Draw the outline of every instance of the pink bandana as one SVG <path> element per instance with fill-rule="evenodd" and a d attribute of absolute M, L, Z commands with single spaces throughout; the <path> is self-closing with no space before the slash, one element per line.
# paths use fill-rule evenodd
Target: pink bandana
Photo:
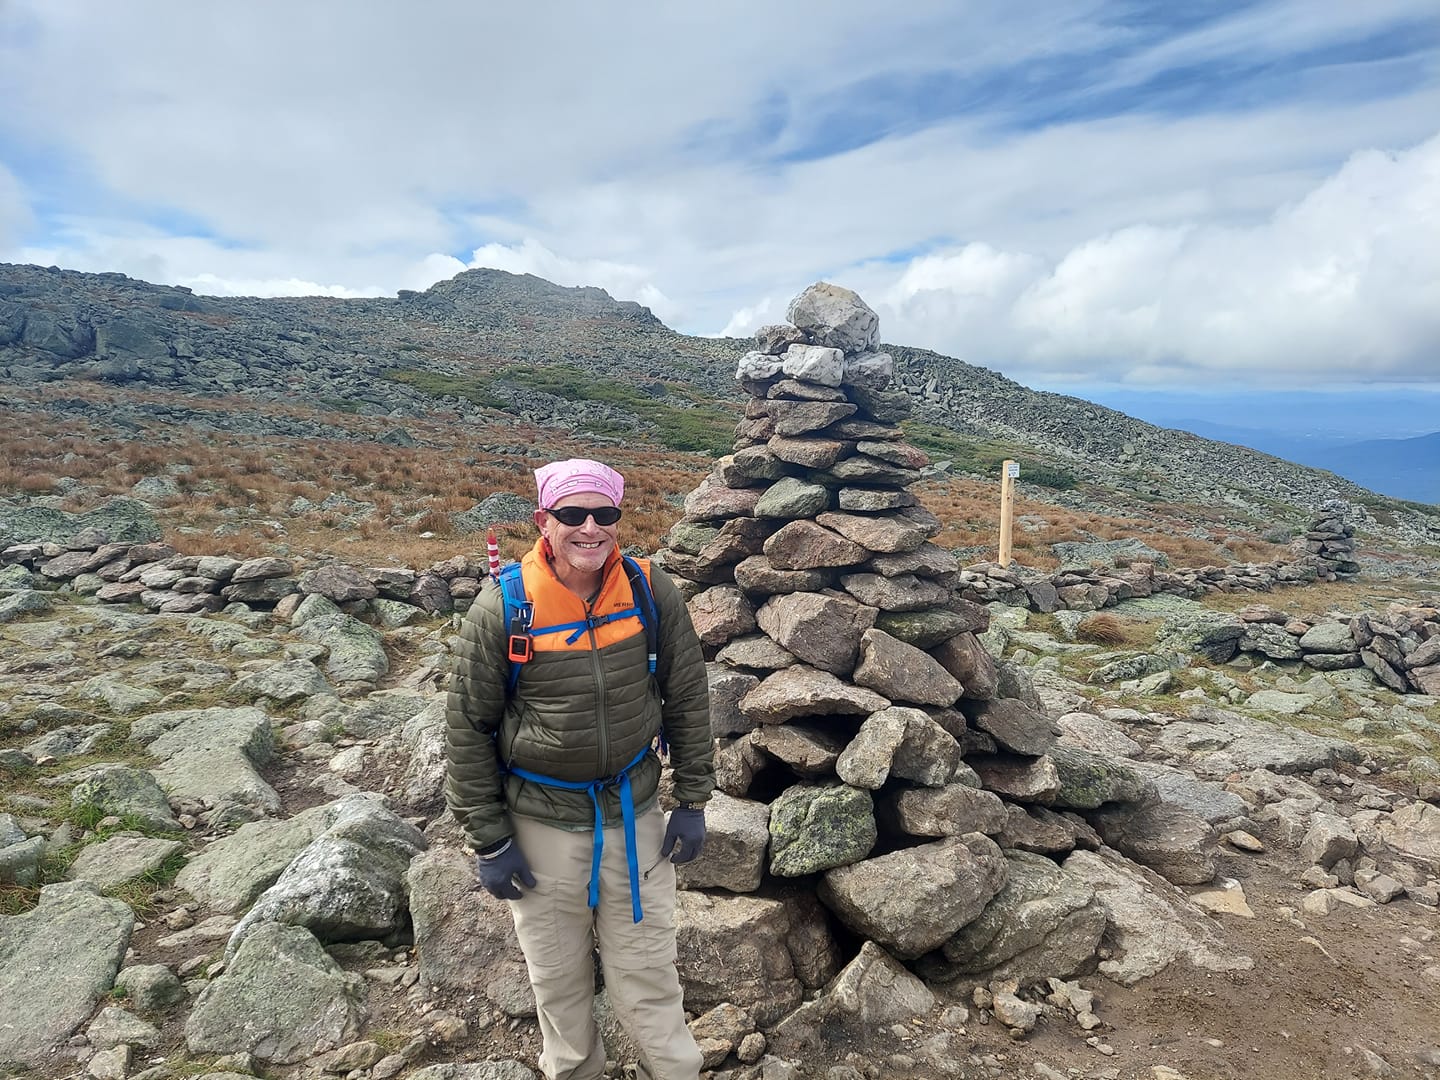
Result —
<path fill-rule="evenodd" d="M 535 471 L 540 509 L 549 509 L 567 496 L 583 492 L 593 492 L 607 496 L 616 507 L 620 505 L 624 489 L 624 480 L 620 473 L 602 463 L 587 459 L 568 459 L 543 466 Z"/>

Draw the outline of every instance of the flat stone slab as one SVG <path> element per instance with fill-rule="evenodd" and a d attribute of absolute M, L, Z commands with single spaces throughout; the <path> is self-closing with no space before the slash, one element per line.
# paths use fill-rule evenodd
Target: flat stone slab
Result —
<path fill-rule="evenodd" d="M 282 800 L 255 768 L 268 762 L 274 754 L 274 744 L 269 715 L 254 707 L 213 708 L 151 714 L 132 724 L 131 738 L 148 746 L 149 754 L 163 763 L 153 770 L 157 782 L 171 797 L 195 799 L 211 809 L 237 803 L 253 815 L 278 813 Z"/>
<path fill-rule="evenodd" d="M 134 928 L 134 914 L 124 902 L 99 896 L 94 886 L 84 881 L 45 886 L 33 911 L 0 920 L 0 1065 L 7 1063 L 40 1066 L 53 1046 L 72 1035 L 91 1015 L 98 1000 L 111 990 Z"/>
<path fill-rule="evenodd" d="M 83 848 L 66 874 L 67 879 L 89 881 L 102 890 L 112 889 L 159 871 L 168 860 L 184 851 L 185 845 L 179 841 L 147 837 L 139 835 L 118 835 L 96 844 L 90 844 Z"/>

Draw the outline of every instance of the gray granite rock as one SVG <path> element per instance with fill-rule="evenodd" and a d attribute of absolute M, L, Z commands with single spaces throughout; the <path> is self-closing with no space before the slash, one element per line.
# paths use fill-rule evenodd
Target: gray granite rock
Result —
<path fill-rule="evenodd" d="M 827 871 L 819 887 L 819 897 L 850 929 L 888 948 L 901 958 L 914 958 L 941 945 L 977 916 L 1006 882 L 1007 863 L 998 846 L 984 834 L 972 833 L 890 853 Z"/>
<path fill-rule="evenodd" d="M 364 979 L 341 969 L 309 931 L 301 927 L 271 922 L 257 926 L 220 976 L 203 989 L 185 1024 L 185 1040 L 190 1053 L 199 1055 L 245 1053 L 275 1064 L 293 1064 L 352 1041 L 359 1035 L 366 1015 Z"/>
<path fill-rule="evenodd" d="M 129 943 L 136 919 L 124 902 L 99 896 L 94 886 L 82 881 L 44 886 L 35 909 L 0 921 L 0 1018 L 24 1018 L 25 1023 L 0 1023 L 0 1062 L 39 1067 L 47 1061 L 50 1049 L 70 1036 L 90 1017 L 97 1002 L 112 986 Z"/>
<path fill-rule="evenodd" d="M 978 917 L 945 943 L 942 950 L 950 969 L 945 974 L 970 976 L 979 982 L 1013 979 L 1030 986 L 1050 978 L 1069 979 L 1092 963 L 1106 926 L 1106 914 L 1091 885 L 1066 872 L 1045 856 L 1019 851 L 1005 851 L 1008 873 L 1006 884 Z"/>

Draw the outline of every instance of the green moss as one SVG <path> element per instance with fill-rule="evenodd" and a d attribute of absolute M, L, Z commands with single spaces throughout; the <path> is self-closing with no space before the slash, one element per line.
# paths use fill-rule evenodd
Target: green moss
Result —
<path fill-rule="evenodd" d="M 421 369 L 406 369 L 386 371 L 386 378 L 409 386 L 436 397 L 452 396 L 468 400 L 477 405 L 504 411 L 509 403 L 486 389 L 487 380 L 470 377 L 454 376 Z"/>

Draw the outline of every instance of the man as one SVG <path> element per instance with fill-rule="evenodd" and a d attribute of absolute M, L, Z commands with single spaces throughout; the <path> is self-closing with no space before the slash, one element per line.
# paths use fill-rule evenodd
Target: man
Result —
<path fill-rule="evenodd" d="M 682 597 L 665 573 L 637 561 L 644 578 L 633 582 L 616 544 L 624 482 L 619 473 L 600 462 L 574 458 L 537 469 L 539 540 L 519 565 L 524 597 L 534 610 L 517 609 L 512 595 L 509 633 L 502 588 L 485 588 L 463 621 L 447 706 L 447 801 L 477 853 L 481 885 L 510 904 L 536 1000 L 543 1043 L 540 1066 L 548 1080 L 600 1080 L 606 1059 L 594 1018 L 592 947 L 598 946 L 607 989 L 617 1015 L 642 1053 L 642 1071 L 657 1080 L 697 1080 L 702 1058 L 685 1022 L 676 962 L 674 864 L 695 858 L 704 840 L 704 805 L 715 785 L 706 673 L 701 649 Z M 651 744 L 664 728 L 678 805 L 666 821 L 656 799 L 662 764 Z M 654 606 L 655 655 L 652 673 L 643 608 L 647 579 Z"/>

